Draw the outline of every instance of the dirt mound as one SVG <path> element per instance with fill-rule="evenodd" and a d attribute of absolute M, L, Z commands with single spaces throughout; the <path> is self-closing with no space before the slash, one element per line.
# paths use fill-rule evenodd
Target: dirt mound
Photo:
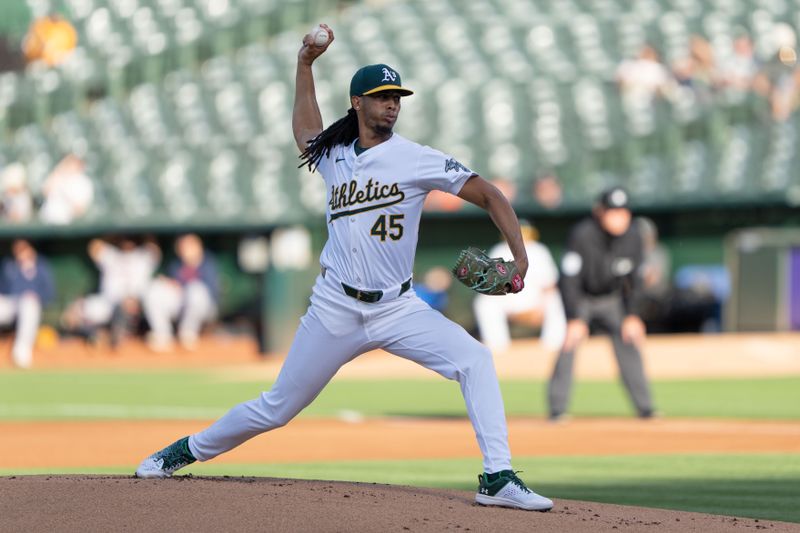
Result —
<path fill-rule="evenodd" d="M 342 532 L 437 531 L 654 531 L 700 531 L 707 533 L 736 530 L 800 531 L 800 526 L 794 524 L 565 500 L 556 501 L 556 508 L 547 514 L 476 506 L 469 492 L 371 484 L 255 478 L 208 478 L 178 477 L 168 480 L 139 480 L 128 477 L 96 476 L 18 476 L 0 478 L 0 531 L 60 531 L 64 532 L 105 531 L 285 531 Z"/>

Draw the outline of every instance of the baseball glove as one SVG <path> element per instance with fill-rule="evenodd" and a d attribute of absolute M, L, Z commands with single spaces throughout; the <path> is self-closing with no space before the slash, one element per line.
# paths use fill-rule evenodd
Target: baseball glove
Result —
<path fill-rule="evenodd" d="M 456 278 L 469 288 L 483 294 L 494 295 L 504 295 L 510 293 L 516 293 L 522 290 L 524 285 L 523 280 L 518 271 L 516 264 L 512 261 L 505 261 L 501 258 L 491 258 L 482 250 L 476 247 L 470 247 L 462 251 L 452 271 Z"/>

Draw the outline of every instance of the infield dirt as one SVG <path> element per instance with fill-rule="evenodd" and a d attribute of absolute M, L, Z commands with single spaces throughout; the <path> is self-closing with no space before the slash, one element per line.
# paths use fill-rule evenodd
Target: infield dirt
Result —
<path fill-rule="evenodd" d="M 516 532 L 562 531 L 577 532 L 700 532 L 747 531 L 798 532 L 800 525 L 675 511 L 563 500 L 557 501 L 553 511 L 546 513 L 479 507 L 473 503 L 473 494 L 469 492 L 371 484 L 255 478 L 202 478 L 180 477 L 167 480 L 140 480 L 126 477 L 73 476 L 0 477 L 0 530 L 32 532 L 141 531 L 199 532 L 240 531 L 387 532 L 491 531 Z"/>
<path fill-rule="evenodd" d="M 564 424 L 551 424 L 539 419 L 510 418 L 509 433 L 512 451 L 516 456 L 613 455 L 668 453 L 715 453 L 800 452 L 800 425 L 792 422 L 768 422 L 693 420 L 580 419 Z M 215 459 L 213 463 L 279 463 L 356 460 L 395 460 L 481 457 L 468 419 L 366 419 L 358 422 L 328 419 L 301 418 L 278 430 L 251 440 L 234 450 Z M 109 467 L 131 466 L 131 471 L 143 457 L 179 437 L 199 431 L 212 421 L 153 421 L 0 422 L 0 469 L 10 470 Z"/>

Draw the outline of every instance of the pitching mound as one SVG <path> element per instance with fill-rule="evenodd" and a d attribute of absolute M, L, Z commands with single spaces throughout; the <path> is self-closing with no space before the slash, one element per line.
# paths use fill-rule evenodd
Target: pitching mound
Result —
<path fill-rule="evenodd" d="M 0 478 L 0 530 L 33 532 L 138 531 L 261 531 L 365 532 L 412 531 L 588 531 L 718 532 L 736 530 L 800 531 L 798 525 L 664 510 L 562 500 L 556 501 L 556 508 L 547 514 L 476 506 L 469 492 L 371 484 L 255 478 L 208 478 L 178 477 L 167 480 L 145 480 L 116 476 L 18 476 Z"/>

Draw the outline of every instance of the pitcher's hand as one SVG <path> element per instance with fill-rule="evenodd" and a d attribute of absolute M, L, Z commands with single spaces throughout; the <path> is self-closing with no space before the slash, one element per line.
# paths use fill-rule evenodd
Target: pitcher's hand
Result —
<path fill-rule="evenodd" d="M 334 39 L 334 34 L 332 29 L 324 23 L 319 25 L 328 32 L 329 38 L 326 44 L 319 46 L 314 43 L 314 37 L 310 34 L 306 34 L 303 39 L 303 43 L 298 53 L 298 61 L 302 63 L 310 66 L 320 55 L 326 51 Z"/>

